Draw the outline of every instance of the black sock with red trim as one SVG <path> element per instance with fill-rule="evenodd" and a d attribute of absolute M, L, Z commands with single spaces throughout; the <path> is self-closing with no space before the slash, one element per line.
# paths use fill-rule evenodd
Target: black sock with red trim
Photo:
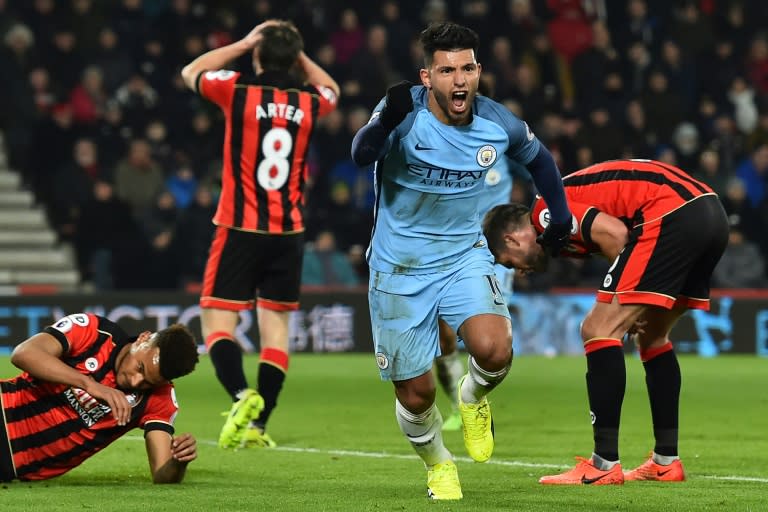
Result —
<path fill-rule="evenodd" d="M 587 353 L 587 368 L 586 378 L 590 409 L 593 427 L 594 453 L 598 455 L 607 461 L 619 461 L 618 439 L 620 418 L 626 383 L 626 370 L 623 349 L 617 346 L 609 346 Z"/>
<path fill-rule="evenodd" d="M 681 386 L 681 373 L 677 357 L 673 350 L 668 350 L 643 362 L 646 375 L 646 382 L 651 409 L 655 442 L 654 452 L 660 455 L 669 456 L 678 456 L 679 401 Z"/>
<path fill-rule="evenodd" d="M 209 347 L 208 353 L 215 370 L 216 377 L 232 398 L 233 402 L 238 400 L 236 394 L 248 387 L 246 378 L 243 367 L 243 362 L 242 349 L 234 340 L 228 339 L 219 339 Z"/>
<path fill-rule="evenodd" d="M 263 431 L 270 416 L 277 404 L 277 400 L 283 386 L 287 372 L 289 355 L 287 353 L 277 349 L 269 348 L 261 351 L 261 360 L 258 373 L 258 392 L 263 397 L 265 404 L 264 408 L 253 424 Z"/>

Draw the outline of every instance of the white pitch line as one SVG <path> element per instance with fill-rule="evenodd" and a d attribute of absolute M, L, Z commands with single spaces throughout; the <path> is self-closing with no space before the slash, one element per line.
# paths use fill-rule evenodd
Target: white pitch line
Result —
<path fill-rule="evenodd" d="M 417 455 L 396 454 L 384 452 L 371 452 L 347 450 L 308 448 L 285 446 L 278 446 L 269 450 L 299 453 L 370 458 L 408 460 L 418 460 Z M 520 467 L 546 469 L 550 468 L 559 469 L 569 466 L 564 465 L 492 459 L 483 464 L 511 467 Z M 708 475 L 702 475 L 697 477 L 713 480 L 768 483 L 768 478 L 752 477 L 733 475 L 728 476 Z M 198 444 L 217 447 L 217 441 L 207 440 L 198 440 Z M 125 436 L 121 439 L 137 441 L 143 441 L 144 437 L 136 436 Z M 456 461 L 467 462 L 475 462 L 467 457 L 455 457 Z"/>
<path fill-rule="evenodd" d="M 303 447 L 277 446 L 269 450 L 299 453 L 307 453 L 325 455 L 344 456 L 368 458 L 410 460 L 418 460 L 418 456 L 414 454 L 396 454 L 385 452 L 369 452 L 349 450 L 327 449 L 323 449 Z M 533 468 L 553 468 L 558 469 L 566 467 L 562 465 L 539 463 L 532 463 L 519 461 L 489 460 L 484 464 L 490 464 L 504 466 L 526 467 Z M 197 440 L 198 444 L 213 446 L 218 446 L 217 442 L 210 440 Z M 454 459 L 461 462 L 475 462 L 468 457 L 456 456 Z M 124 436 L 122 439 L 143 441 L 144 438 L 139 436 Z"/>
<path fill-rule="evenodd" d="M 368 452 L 344 450 L 329 450 L 310 448 L 288 447 L 278 447 L 275 449 L 292 452 L 322 454 L 342 456 L 363 457 L 373 458 L 392 459 L 419 460 L 416 455 L 394 454 L 383 452 Z M 564 467 L 559 465 L 538 463 L 531 463 L 518 461 L 490 460 L 485 464 L 492 464 L 504 466 L 510 466 L 536 468 L 559 468 Z M 455 457 L 455 460 L 463 462 L 475 462 L 467 457 Z"/>
<path fill-rule="evenodd" d="M 764 483 L 768 483 L 768 478 L 750 477 L 738 476 L 736 475 L 728 476 L 704 475 L 700 475 L 701 478 L 716 480 L 731 481 L 753 482 Z"/>

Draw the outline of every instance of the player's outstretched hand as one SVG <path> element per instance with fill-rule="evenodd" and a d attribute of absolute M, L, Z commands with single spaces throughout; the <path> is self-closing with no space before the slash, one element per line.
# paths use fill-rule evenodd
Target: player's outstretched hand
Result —
<path fill-rule="evenodd" d="M 407 114 L 413 110 L 413 101 L 410 90 L 413 85 L 410 81 L 401 81 L 389 87 L 386 94 L 386 104 L 380 114 L 380 119 L 383 125 L 386 129 L 391 131 L 405 118 Z"/>
<path fill-rule="evenodd" d="M 543 233 L 538 236 L 536 240 L 550 256 L 557 257 L 568 242 L 572 231 L 572 217 L 565 223 L 560 223 L 550 222 L 545 229 Z"/>

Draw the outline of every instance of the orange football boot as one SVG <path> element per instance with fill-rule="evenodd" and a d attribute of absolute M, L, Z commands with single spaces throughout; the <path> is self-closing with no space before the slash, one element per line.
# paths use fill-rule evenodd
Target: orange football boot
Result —
<path fill-rule="evenodd" d="M 627 481 L 649 481 L 680 482 L 685 481 L 685 471 L 679 458 L 669 465 L 661 465 L 656 463 L 651 456 L 645 463 L 632 470 L 624 472 L 624 479 Z"/>
<path fill-rule="evenodd" d="M 578 463 L 573 469 L 557 475 L 544 476 L 539 479 L 539 483 L 546 485 L 620 485 L 624 483 L 624 475 L 620 464 L 616 464 L 609 470 L 601 470 L 594 466 L 591 459 L 576 456 Z"/>

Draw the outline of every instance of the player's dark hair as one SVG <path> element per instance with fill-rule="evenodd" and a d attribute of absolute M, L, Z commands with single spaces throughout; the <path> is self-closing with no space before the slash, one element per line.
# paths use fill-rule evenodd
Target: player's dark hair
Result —
<path fill-rule="evenodd" d="M 486 213 L 482 221 L 482 227 L 483 233 L 488 242 L 491 253 L 495 255 L 500 251 L 504 243 L 504 234 L 509 231 L 513 231 L 521 227 L 526 223 L 530 222 L 530 209 L 522 204 L 516 203 L 496 205 Z"/>
<path fill-rule="evenodd" d="M 476 55 L 479 47 L 479 37 L 477 33 L 470 28 L 450 22 L 431 23 L 426 29 L 421 32 L 419 39 L 423 49 L 425 65 L 426 69 L 430 67 L 432 63 L 435 51 L 450 51 L 472 49 Z"/>
<path fill-rule="evenodd" d="M 186 326 L 179 324 L 174 324 L 156 333 L 154 343 L 159 349 L 159 368 L 160 374 L 164 379 L 169 381 L 186 375 L 192 372 L 199 359 L 197 345 L 191 332 Z"/>
<path fill-rule="evenodd" d="M 261 67 L 266 71 L 288 71 L 296 62 L 300 53 L 304 49 L 303 39 L 293 23 L 286 21 L 282 21 L 277 25 L 265 27 L 262 32 L 263 37 L 258 47 L 258 56 Z"/>

